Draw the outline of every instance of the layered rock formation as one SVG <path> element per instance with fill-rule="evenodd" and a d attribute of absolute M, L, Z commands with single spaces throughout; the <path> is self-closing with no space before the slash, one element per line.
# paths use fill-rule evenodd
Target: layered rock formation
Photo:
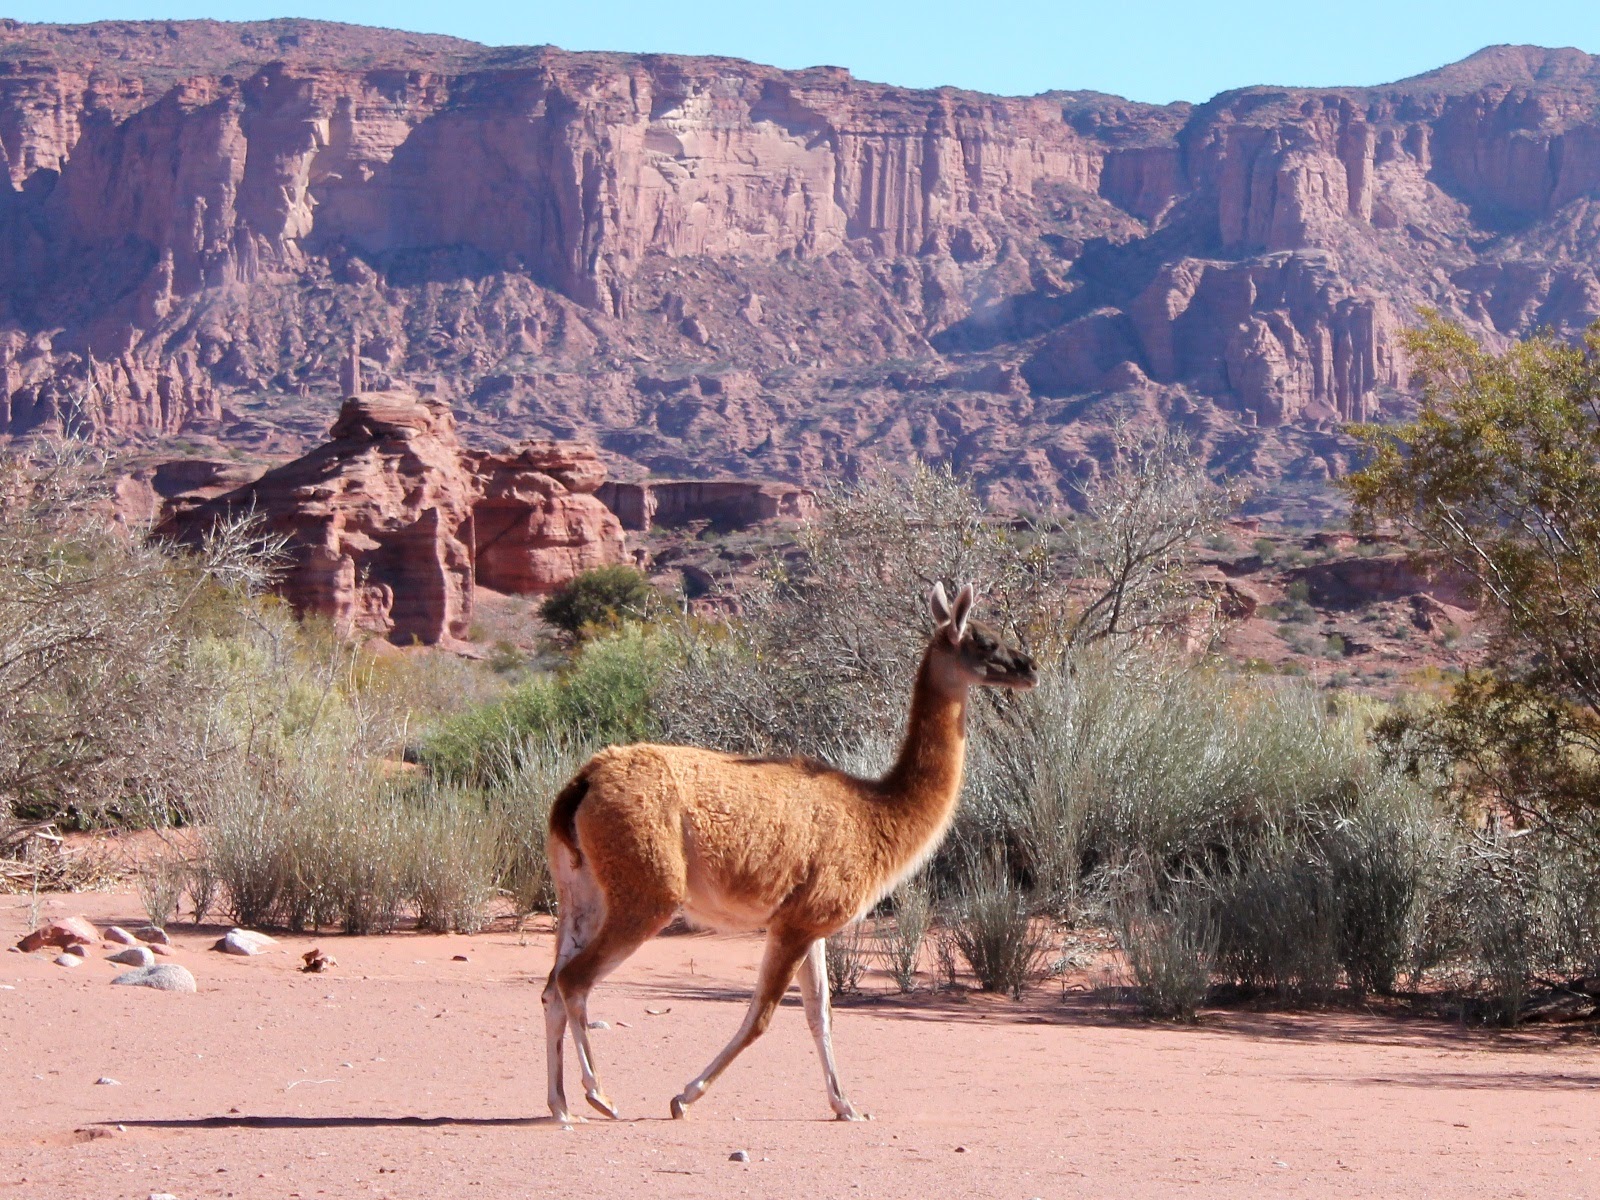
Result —
<path fill-rule="evenodd" d="M 279 586 L 299 611 L 326 615 L 343 634 L 366 629 L 399 643 L 456 644 L 469 637 L 475 585 L 523 594 L 548 592 L 589 567 L 622 561 L 623 533 L 615 517 L 592 494 L 605 476 L 596 456 L 581 447 L 535 442 L 512 454 L 490 455 L 463 451 L 447 408 L 393 390 L 348 397 L 326 444 L 239 487 L 213 496 L 214 464 L 165 464 L 152 473 L 158 493 L 163 477 L 194 482 L 196 489 L 171 491 L 159 533 L 193 539 L 226 516 L 251 513 L 286 540 L 290 563 Z"/>
<path fill-rule="evenodd" d="M 1341 468 L 1336 422 L 1384 415 L 1407 382 L 1397 331 L 1427 305 L 1497 343 L 1544 326 L 1569 336 L 1600 315 L 1600 62 L 1578 52 L 1500 46 L 1428 75 L 1377 88 L 1243 89 L 1199 105 L 1149 106 L 1084 92 L 1016 99 L 865 84 L 832 67 L 790 73 L 738 61 L 512 49 L 303 21 L 0 27 L 0 403 L 0 432 L 70 426 L 122 437 L 198 436 L 256 444 L 303 442 L 333 398 L 341 348 L 360 329 L 370 379 L 406 378 L 455 407 L 474 439 L 593 436 L 622 472 L 783 477 L 808 485 L 868 457 L 919 455 L 969 470 L 1002 499 L 1059 502 L 1108 454 L 1101 432 L 1114 417 L 1178 421 L 1224 466 L 1273 480 L 1319 480 Z"/>
<path fill-rule="evenodd" d="M 803 521 L 814 517 L 817 508 L 814 492 L 782 484 L 735 480 L 654 481 L 643 484 L 607 482 L 598 491 L 599 498 L 618 516 L 625 530 L 645 531 L 655 526 L 676 528 L 701 520 L 722 531 L 743 529 L 775 520 Z"/>

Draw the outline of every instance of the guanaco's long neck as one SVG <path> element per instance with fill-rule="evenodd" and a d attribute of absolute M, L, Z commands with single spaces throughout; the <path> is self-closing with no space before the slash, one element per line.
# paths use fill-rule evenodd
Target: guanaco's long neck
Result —
<path fill-rule="evenodd" d="M 932 646 L 924 655 L 914 686 L 906 735 L 897 761 L 879 783 L 878 823 L 886 869 L 896 867 L 920 855 L 945 829 L 958 798 L 963 773 L 966 744 L 965 717 L 967 686 L 947 676 Z"/>

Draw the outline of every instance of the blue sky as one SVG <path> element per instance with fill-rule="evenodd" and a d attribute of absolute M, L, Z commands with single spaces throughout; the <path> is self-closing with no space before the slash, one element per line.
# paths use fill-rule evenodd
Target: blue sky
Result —
<path fill-rule="evenodd" d="M 406 0 L 42 0 L 13 0 L 0 14 L 28 21 L 209 17 L 240 20 L 300 16 L 450 34 L 492 44 L 552 43 L 573 50 L 600 49 L 730 55 L 791 68 L 827 63 L 846 67 L 860 78 L 912 86 L 954 85 L 1003 94 L 1029 94 L 1054 88 L 1099 90 L 1145 101 L 1202 100 L 1222 90 L 1249 84 L 1359 85 L 1391 81 L 1459 59 L 1486 45 L 1509 42 L 1574 47 L 1600 54 L 1600 5 L 1593 0 L 1348 0 L 1311 4 L 1301 0 L 1246 0 L 1210 4 L 1179 0 L 1130 0 L 952 3 L 947 0 L 810 0 L 777 4 L 755 0 L 559 0 L 484 0 L 455 4 Z"/>

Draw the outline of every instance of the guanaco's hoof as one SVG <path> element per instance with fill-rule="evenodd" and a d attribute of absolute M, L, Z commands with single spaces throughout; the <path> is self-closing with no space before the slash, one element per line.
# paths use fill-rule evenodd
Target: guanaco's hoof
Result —
<path fill-rule="evenodd" d="M 853 1109 L 846 1112 L 836 1114 L 836 1120 L 850 1122 L 871 1120 L 870 1115 L 860 1113 Z"/>
<path fill-rule="evenodd" d="M 686 1119 L 688 1112 L 687 1105 L 682 1095 L 680 1095 L 674 1097 L 670 1103 L 670 1108 L 672 1119 Z"/>
<path fill-rule="evenodd" d="M 605 1115 L 613 1119 L 618 1118 L 618 1112 L 614 1105 L 600 1091 L 586 1092 L 586 1099 L 591 1106 Z"/>

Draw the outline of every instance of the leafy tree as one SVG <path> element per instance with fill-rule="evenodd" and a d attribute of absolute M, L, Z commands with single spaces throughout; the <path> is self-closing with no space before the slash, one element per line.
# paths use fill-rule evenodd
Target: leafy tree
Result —
<path fill-rule="evenodd" d="M 1373 451 L 1371 463 L 1347 481 L 1359 523 L 1395 520 L 1475 580 L 1495 624 L 1490 670 L 1470 672 L 1441 710 L 1425 718 L 1391 719 L 1382 730 L 1396 747 L 1441 753 L 1460 768 L 1455 782 L 1479 795 L 1487 789 L 1518 822 L 1557 822 L 1583 809 L 1600 809 L 1600 325 L 1574 346 L 1542 335 L 1497 354 L 1484 350 L 1465 331 L 1434 316 L 1407 343 L 1423 379 L 1423 405 L 1415 421 L 1397 426 L 1357 430 Z"/>
<path fill-rule="evenodd" d="M 541 607 L 541 615 L 553 625 L 573 635 L 579 635 L 587 627 L 610 627 L 628 619 L 644 619 L 657 595 L 645 577 L 633 567 L 619 564 L 593 569 L 582 573 L 551 595 Z"/>

